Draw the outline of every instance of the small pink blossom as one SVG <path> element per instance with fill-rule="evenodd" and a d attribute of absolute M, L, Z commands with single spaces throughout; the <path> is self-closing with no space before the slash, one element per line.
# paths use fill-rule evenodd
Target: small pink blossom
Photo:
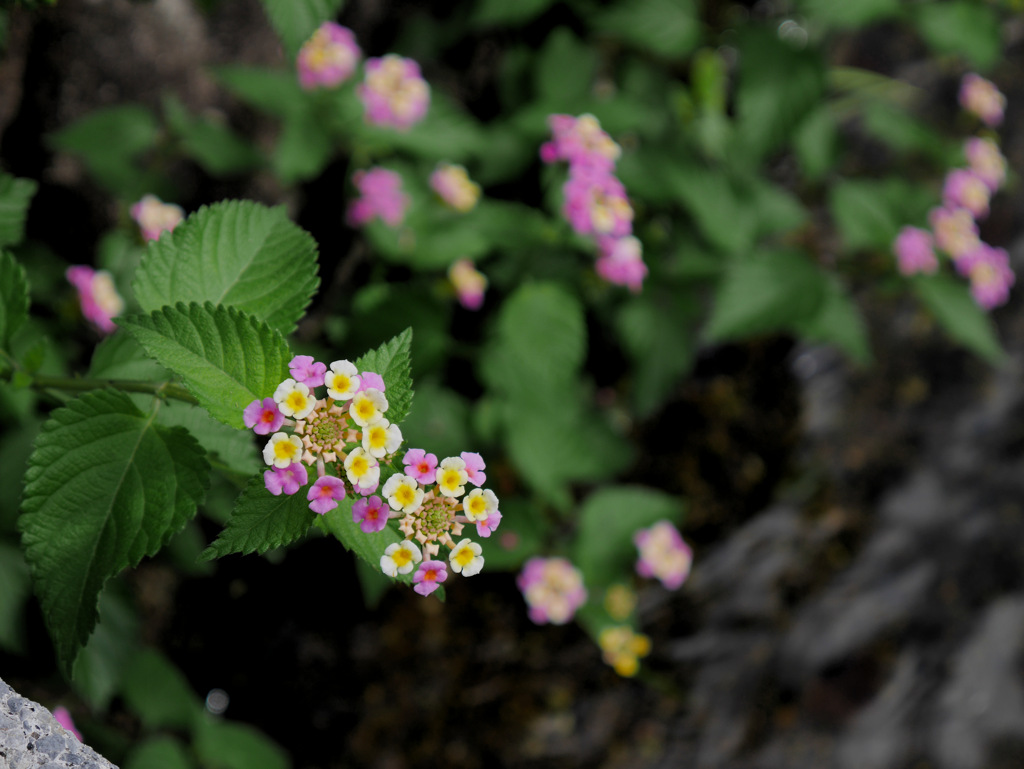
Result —
<path fill-rule="evenodd" d="M 280 412 L 276 402 L 271 396 L 262 400 L 255 400 L 246 407 L 243 413 L 243 420 L 246 427 L 253 429 L 256 434 L 265 435 L 279 431 L 286 417 Z"/>
<path fill-rule="evenodd" d="M 447 206 L 461 213 L 466 213 L 475 207 L 479 199 L 481 190 L 479 185 L 469 179 L 466 169 L 462 166 L 445 163 L 439 163 L 431 175 L 429 181 L 431 187 Z"/>
<path fill-rule="evenodd" d="M 597 274 L 609 283 L 629 287 L 635 294 L 640 291 L 648 270 L 642 258 L 642 243 L 632 235 L 620 238 L 601 237 L 598 242 L 601 254 L 596 263 L 595 268 Z"/>
<path fill-rule="evenodd" d="M 487 278 L 475 268 L 473 262 L 467 259 L 459 259 L 450 266 L 448 276 L 455 290 L 460 304 L 467 309 L 475 311 L 481 308 L 488 283 Z"/>
<path fill-rule="evenodd" d="M 381 531 L 386 527 L 389 517 L 389 509 L 383 502 L 382 498 L 376 495 L 356 500 L 352 508 L 353 522 L 359 524 L 361 530 L 365 533 L 373 533 Z"/>
<path fill-rule="evenodd" d="M 52 712 L 54 719 L 65 729 L 71 733 L 81 742 L 83 739 L 83 735 L 76 727 L 68 709 L 62 706 L 58 706 Z"/>
<path fill-rule="evenodd" d="M 138 225 L 145 240 L 157 240 L 164 231 L 171 231 L 184 220 L 184 212 L 182 208 L 174 204 L 164 203 L 156 196 L 148 194 L 132 205 L 129 213 Z"/>
<path fill-rule="evenodd" d="M 413 577 L 414 591 L 423 596 L 427 596 L 436 590 L 447 578 L 447 565 L 442 561 L 427 560 L 421 563 Z"/>
<path fill-rule="evenodd" d="M 300 462 L 295 462 L 285 468 L 275 467 L 264 472 L 264 480 L 266 489 L 274 496 L 279 496 L 283 493 L 287 495 L 293 495 L 308 483 L 308 474 L 305 466 Z"/>
<path fill-rule="evenodd" d="M 933 237 L 929 231 L 910 226 L 904 226 L 893 243 L 893 249 L 897 259 L 898 268 L 901 274 L 908 276 L 919 273 L 933 274 L 937 269 L 939 265 L 933 249 Z"/>
<path fill-rule="evenodd" d="M 393 127 L 403 131 L 422 120 L 426 115 L 430 101 L 430 87 L 422 77 L 419 65 L 413 60 L 392 53 L 380 58 L 371 58 L 366 61 L 364 82 L 357 87 L 357 94 L 363 103 L 367 122 L 376 125 Z"/>
<path fill-rule="evenodd" d="M 929 220 L 935 239 L 935 245 L 955 259 L 962 257 L 976 249 L 980 244 L 977 225 L 969 210 L 962 208 L 935 207 L 929 212 Z"/>
<path fill-rule="evenodd" d="M 974 73 L 968 73 L 962 78 L 959 94 L 959 102 L 965 110 L 977 116 L 987 125 L 993 127 L 999 125 L 1003 120 L 1006 98 L 992 82 Z"/>
<path fill-rule="evenodd" d="M 620 180 L 611 173 L 591 170 L 572 172 L 563 189 L 565 199 L 562 213 L 580 235 L 610 236 L 618 239 L 632 233 L 633 210 Z"/>
<path fill-rule="evenodd" d="M 481 455 L 475 452 L 461 452 L 460 457 L 465 463 L 465 469 L 467 473 L 469 482 L 478 487 L 482 486 L 486 481 L 487 476 L 484 472 L 486 465 Z"/>
<path fill-rule="evenodd" d="M 1006 160 L 995 141 L 986 138 L 972 137 L 966 141 L 964 150 L 971 171 L 978 175 L 988 186 L 991 191 L 995 192 L 1004 182 L 1006 175 Z"/>
<path fill-rule="evenodd" d="M 476 529 L 479 536 L 485 538 L 489 538 L 492 533 L 499 527 L 502 518 L 502 514 L 496 510 L 487 514 L 476 521 Z"/>
<path fill-rule="evenodd" d="M 983 218 L 988 215 L 991 191 L 988 185 L 982 177 L 970 170 L 958 168 L 950 171 L 946 177 L 943 189 L 943 202 L 946 207 L 953 208 L 965 208 L 977 219 Z"/>
<path fill-rule="evenodd" d="M 688 576 L 692 563 L 692 550 L 684 541 L 676 528 L 668 521 L 659 521 L 649 528 L 637 531 L 633 538 L 640 556 L 636 566 L 637 573 L 643 577 L 659 579 L 666 588 L 674 590 L 681 586 Z"/>
<path fill-rule="evenodd" d="M 322 24 L 302 46 L 298 54 L 296 62 L 300 84 L 306 90 L 314 89 L 318 87 L 333 88 L 347 80 L 353 73 L 361 57 L 361 51 L 351 30 L 335 23 L 329 21 Z"/>
<path fill-rule="evenodd" d="M 76 288 L 83 317 L 94 325 L 97 329 L 106 334 L 112 333 L 117 327 L 111 319 L 120 314 L 125 308 L 124 302 L 117 291 L 110 273 L 104 270 L 97 271 L 88 266 L 77 265 L 67 268 L 65 275 L 68 281 Z"/>
<path fill-rule="evenodd" d="M 343 499 L 345 495 L 344 483 L 334 476 L 324 475 L 317 480 L 310 489 L 307 495 L 307 499 L 310 503 L 310 509 L 321 515 L 337 507 L 338 501 Z"/>
<path fill-rule="evenodd" d="M 398 173 L 381 167 L 376 167 L 369 170 L 356 171 L 352 179 L 361 196 L 350 203 L 347 216 L 348 222 L 351 226 L 362 226 L 376 217 L 389 226 L 396 227 L 402 223 L 410 199 L 402 190 L 402 178 Z"/>
<path fill-rule="evenodd" d="M 364 497 L 371 495 L 376 492 L 379 486 L 379 473 L 374 475 L 374 479 L 372 483 L 364 484 L 357 483 L 353 486 L 353 490 L 358 494 Z"/>
<path fill-rule="evenodd" d="M 434 483 L 436 478 L 436 470 L 438 462 L 436 455 L 426 452 L 422 449 L 408 449 L 403 458 L 403 464 L 405 468 L 405 473 L 424 486 Z"/>
<path fill-rule="evenodd" d="M 368 371 L 360 372 L 360 385 L 356 392 L 361 392 L 370 389 L 375 389 L 385 393 L 385 384 L 382 376 L 374 372 Z"/>
<path fill-rule="evenodd" d="M 541 146 L 541 159 L 546 163 L 553 163 L 560 160 L 568 162 L 572 168 L 586 168 L 606 172 L 612 171 L 621 153 L 621 149 L 600 126 L 599 122 L 593 115 L 585 114 L 575 118 L 570 115 L 552 114 L 547 120 L 553 136 L 553 140 Z"/>
<path fill-rule="evenodd" d="M 528 606 L 528 616 L 536 624 L 550 623 L 560 625 L 570 621 L 579 607 L 586 602 L 587 595 L 581 572 L 566 559 L 559 557 L 548 558 L 534 557 L 527 561 L 517 578 L 517 584 Z"/>
<path fill-rule="evenodd" d="M 971 293 L 977 304 L 986 310 L 990 310 L 1005 303 L 1008 299 L 1010 288 L 1015 284 L 1015 275 L 1010 265 L 1007 250 L 982 243 L 981 246 L 956 262 L 957 271 L 969 278 Z"/>

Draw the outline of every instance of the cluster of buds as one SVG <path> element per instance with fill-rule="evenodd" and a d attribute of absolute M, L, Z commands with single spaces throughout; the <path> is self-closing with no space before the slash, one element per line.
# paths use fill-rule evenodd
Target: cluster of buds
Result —
<path fill-rule="evenodd" d="M 936 249 L 950 257 L 958 273 L 969 280 L 972 296 L 982 308 L 991 309 L 1005 303 L 1015 279 L 1006 249 L 992 247 L 980 239 L 978 221 L 988 216 L 990 198 L 1004 183 L 1006 172 L 1006 161 L 993 138 L 971 137 L 964 146 L 968 167 L 952 169 L 947 175 L 942 190 L 942 204 L 929 213 L 930 230 L 907 226 L 902 229 L 893 244 L 899 270 L 904 275 L 936 272 L 939 267 Z M 963 78 L 959 99 L 964 108 L 979 116 L 987 125 L 993 126 L 1001 122 L 1005 99 L 992 83 L 975 74 L 968 74 Z"/>
<path fill-rule="evenodd" d="M 103 334 L 111 333 L 117 328 L 112 319 L 124 310 L 125 304 L 116 288 L 111 274 L 105 270 L 96 270 L 86 265 L 76 265 L 68 268 L 65 273 L 66 278 L 77 290 L 82 315 Z"/>
<path fill-rule="evenodd" d="M 638 672 L 640 658 L 647 656 L 651 648 L 650 638 L 642 633 L 637 633 L 627 625 L 617 625 L 604 628 L 599 634 L 598 643 L 602 651 L 602 658 L 608 664 L 620 675 L 624 677 L 632 677 Z"/>
<path fill-rule="evenodd" d="M 639 240 L 632 237 L 633 211 L 621 181 L 613 173 L 622 150 L 600 126 L 594 115 L 585 114 L 577 118 L 569 115 L 553 114 L 548 119 L 553 138 L 541 147 L 541 158 L 546 164 L 565 160 L 569 167 L 569 177 L 564 186 L 564 216 L 579 234 L 594 238 L 600 252 L 596 270 L 601 277 L 614 284 L 627 286 L 634 291 L 639 291 L 647 273 Z"/>
<path fill-rule="evenodd" d="M 184 211 L 180 206 L 163 202 L 154 195 L 148 193 L 130 207 L 130 215 L 139 227 L 145 241 L 157 240 L 164 231 L 171 231 L 184 220 Z"/>
<path fill-rule="evenodd" d="M 352 226 L 361 226 L 375 218 L 380 218 L 387 226 L 398 227 L 404 219 L 409 200 L 408 196 L 403 192 L 401 174 L 381 167 L 375 167 L 368 170 L 358 170 L 353 175 L 353 182 L 361 195 L 350 203 L 347 214 L 348 223 Z"/>
<path fill-rule="evenodd" d="M 324 22 L 302 46 L 297 57 L 296 64 L 300 84 L 303 89 L 310 90 L 318 88 L 335 88 L 348 80 L 355 70 L 361 58 L 361 50 L 356 42 L 354 33 L 349 29 L 333 22 Z"/>
<path fill-rule="evenodd" d="M 460 213 L 467 213 L 475 207 L 479 199 L 481 191 L 480 186 L 469 178 L 467 171 L 463 166 L 439 162 L 430 176 L 429 181 L 430 186 L 447 206 Z"/>

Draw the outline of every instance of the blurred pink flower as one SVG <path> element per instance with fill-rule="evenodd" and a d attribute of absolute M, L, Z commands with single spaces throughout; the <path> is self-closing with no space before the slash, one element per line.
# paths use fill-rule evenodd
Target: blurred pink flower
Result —
<path fill-rule="evenodd" d="M 601 237 L 598 241 L 601 254 L 596 263 L 595 268 L 598 275 L 610 283 L 628 287 L 634 292 L 639 292 L 648 271 L 642 257 L 642 245 L 638 239 L 632 236 L 627 236 L 620 238 Z"/>
<path fill-rule="evenodd" d="M 633 211 L 621 181 L 611 173 L 591 170 L 582 170 L 571 174 L 563 189 L 565 197 L 563 213 L 574 229 L 581 235 L 608 236 L 619 238 L 631 234 L 632 228 Z"/>
<path fill-rule="evenodd" d="M 145 240 L 158 240 L 163 231 L 171 231 L 184 220 L 184 212 L 182 208 L 174 204 L 164 203 L 156 196 L 148 194 L 132 205 L 129 213 L 138 225 Z"/>
<path fill-rule="evenodd" d="M 372 124 L 405 130 L 422 120 L 426 115 L 430 101 L 430 87 L 422 77 L 419 65 L 413 60 L 393 54 L 378 58 L 371 58 L 366 61 L 364 82 L 358 86 L 357 93 L 364 105 L 366 121 Z"/>
<path fill-rule="evenodd" d="M 125 303 L 117 291 L 110 273 L 104 270 L 97 271 L 87 266 L 79 265 L 69 267 L 65 274 L 67 279 L 77 290 L 83 316 L 102 332 L 106 334 L 112 333 L 117 327 L 111 319 L 124 311 Z"/>
<path fill-rule="evenodd" d="M 362 55 L 352 30 L 329 21 L 322 24 L 302 46 L 298 54 L 296 62 L 299 80 L 302 88 L 309 90 L 319 87 L 333 88 L 341 84 L 352 75 Z"/>
<path fill-rule="evenodd" d="M 1006 160 L 995 142 L 986 138 L 972 137 L 965 142 L 965 153 L 970 169 L 981 178 L 994 193 L 1001 186 L 1005 179 L 1006 173 Z"/>
<path fill-rule="evenodd" d="M 667 589 L 676 589 L 682 585 L 688 577 L 692 563 L 692 551 L 673 524 L 663 519 L 646 529 L 638 530 L 634 536 L 634 540 L 639 552 L 639 559 L 636 565 L 637 572 L 641 577 L 658 578 Z"/>
<path fill-rule="evenodd" d="M 475 208 L 480 196 L 480 186 L 468 178 L 466 170 L 463 166 L 444 163 L 439 163 L 430 176 L 430 185 L 447 206 L 461 213 L 465 213 Z"/>
<path fill-rule="evenodd" d="M 938 262 L 933 249 L 933 237 L 929 231 L 911 226 L 905 226 L 900 231 L 893 244 L 893 249 L 897 259 L 898 268 L 901 274 L 908 276 L 919 273 L 934 273 L 938 268 Z"/>
<path fill-rule="evenodd" d="M 584 168 L 597 171 L 612 172 L 621 153 L 620 146 L 603 130 L 594 115 L 586 114 L 577 117 L 561 114 L 551 114 L 547 120 L 553 136 L 552 140 L 541 147 L 541 158 L 546 164 L 564 160 L 573 168 Z"/>
<path fill-rule="evenodd" d="M 962 78 L 959 94 L 959 102 L 965 110 L 977 116 L 988 126 L 997 126 L 1002 122 L 1007 99 L 992 82 L 974 73 L 968 73 Z"/>
<path fill-rule="evenodd" d="M 1009 263 L 1009 257 L 1005 249 L 995 247 L 982 243 L 979 247 L 967 255 L 957 260 L 956 265 L 958 271 L 969 278 L 971 293 L 976 302 L 984 309 L 990 310 L 1005 303 L 1008 299 L 1010 288 L 1015 284 L 1015 275 Z"/>
<path fill-rule="evenodd" d="M 81 742 L 83 739 L 83 735 L 76 727 L 69 711 L 64 706 L 59 706 L 52 711 L 53 717 L 63 728 L 70 732 Z"/>
<path fill-rule="evenodd" d="M 977 225 L 970 211 L 964 208 L 935 207 L 929 212 L 929 220 L 937 247 L 955 259 L 962 257 L 976 249 L 981 243 L 979 237 Z"/>
<path fill-rule="evenodd" d="M 465 259 L 459 259 L 450 266 L 448 276 L 455 290 L 460 304 L 468 310 L 479 310 L 482 305 L 488 282 L 486 277 L 476 269 L 472 261 Z"/>
<path fill-rule="evenodd" d="M 988 215 L 991 190 L 982 177 L 971 170 L 959 168 L 951 170 L 947 175 L 943 187 L 943 202 L 946 207 L 955 208 L 965 208 L 977 219 L 983 218 Z"/>
<path fill-rule="evenodd" d="M 579 607 L 586 603 L 587 595 L 581 572 L 566 559 L 559 557 L 548 558 L 534 557 L 527 561 L 517 578 L 517 584 L 529 608 L 527 613 L 535 624 L 550 623 L 560 625 L 570 621 Z"/>
<path fill-rule="evenodd" d="M 362 195 L 350 204 L 347 217 L 350 225 L 360 226 L 377 217 L 393 228 L 402 224 L 409 201 L 408 197 L 402 190 L 402 179 L 399 173 L 378 167 L 367 170 L 356 171 L 353 176 L 353 182 Z"/>

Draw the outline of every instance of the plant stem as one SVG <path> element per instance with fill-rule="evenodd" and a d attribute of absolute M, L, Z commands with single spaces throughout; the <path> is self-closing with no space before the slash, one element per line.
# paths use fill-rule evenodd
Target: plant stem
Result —
<path fill-rule="evenodd" d="M 54 389 L 80 392 L 111 387 L 125 392 L 146 393 L 162 398 L 174 399 L 196 405 L 199 401 L 182 386 L 171 382 L 155 382 L 58 377 L 37 374 L 32 376 L 31 388 L 40 390 Z"/>

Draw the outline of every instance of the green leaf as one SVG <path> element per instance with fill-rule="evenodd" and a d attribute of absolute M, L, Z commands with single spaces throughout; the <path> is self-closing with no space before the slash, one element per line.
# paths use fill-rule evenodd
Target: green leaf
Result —
<path fill-rule="evenodd" d="M 714 307 L 705 330 L 709 340 L 720 341 L 758 334 L 775 332 L 810 318 L 818 311 L 825 296 L 827 282 L 823 273 L 804 254 L 794 251 L 781 250 L 761 253 L 747 259 L 735 261 L 726 272 L 717 290 Z"/>
<path fill-rule="evenodd" d="M 638 486 L 606 486 L 591 494 L 584 502 L 579 512 L 579 529 L 573 551 L 573 562 L 583 573 L 588 590 L 594 591 L 620 580 L 632 573 L 638 552 L 633 542 L 634 533 L 661 520 L 667 520 L 678 526 L 681 522 L 685 507 L 682 500 L 654 489 Z"/>
<path fill-rule="evenodd" d="M 257 167 L 261 164 L 261 156 L 251 144 L 236 134 L 223 122 L 215 121 L 205 117 L 193 117 L 173 94 L 167 93 L 162 98 L 163 110 L 170 128 L 177 135 L 186 154 L 193 159 L 206 171 L 213 176 L 228 176 L 242 173 Z"/>
<path fill-rule="evenodd" d="M 886 185 L 882 182 L 871 180 L 843 180 L 834 184 L 829 191 L 829 206 L 846 250 L 850 252 L 875 248 L 888 250 L 898 233 L 899 225 L 886 198 Z"/>
<path fill-rule="evenodd" d="M 28 567 L 20 550 L 15 544 L 0 540 L 0 649 L 21 654 L 25 652 L 23 619 L 26 602 L 32 592 Z"/>
<path fill-rule="evenodd" d="M 271 159 L 273 170 L 283 183 L 292 184 L 314 178 L 320 174 L 329 161 L 335 149 L 333 140 L 326 123 L 311 112 L 305 111 L 289 115 L 285 120 L 284 125 Z"/>
<path fill-rule="evenodd" d="M 803 10 L 813 20 L 835 28 L 855 29 L 881 19 L 897 15 L 900 10 L 899 0 L 846 0 L 839 2 L 832 0 L 803 0 Z"/>
<path fill-rule="evenodd" d="M 488 148 L 485 134 L 479 122 L 463 109 L 440 93 L 433 93 L 430 108 L 424 120 L 416 126 L 415 130 L 403 131 L 360 123 L 358 133 L 367 140 L 431 160 L 445 160 L 451 162 L 460 162 L 479 154 L 485 154 Z"/>
<path fill-rule="evenodd" d="M 125 760 L 123 769 L 193 769 L 194 764 L 186 748 L 178 739 L 168 736 L 156 736 L 148 739 L 134 747 Z"/>
<path fill-rule="evenodd" d="M 803 173 L 811 180 L 817 180 L 824 176 L 835 164 L 838 157 L 839 133 L 836 119 L 827 105 L 822 105 L 807 115 L 795 129 L 793 137 L 793 148 Z"/>
<path fill-rule="evenodd" d="M 266 324 L 232 307 L 178 303 L 175 307 L 163 307 L 149 315 L 131 315 L 117 320 L 160 364 L 181 376 L 184 384 L 215 419 L 237 428 L 244 428 L 243 411 L 252 401 L 270 396 L 287 375 L 287 365 L 292 356 L 282 336 Z"/>
<path fill-rule="evenodd" d="M 130 334 L 123 329 L 117 329 L 114 333 L 101 340 L 94 350 L 88 374 L 93 378 L 147 381 L 158 381 L 170 378 L 170 373 L 150 358 Z"/>
<path fill-rule="evenodd" d="M 318 285 L 316 243 L 307 232 L 290 221 L 283 207 L 269 208 L 251 201 L 228 201 L 201 208 L 169 234 L 151 243 L 139 267 L 133 286 L 134 293 L 144 311 L 153 311 L 178 302 L 209 302 L 235 307 L 266 322 L 284 334 L 290 333 L 303 313 Z"/>
<path fill-rule="evenodd" d="M 139 717 L 143 725 L 150 729 L 166 728 L 189 730 L 203 714 L 203 707 L 184 675 L 162 654 L 154 649 L 146 648 L 138 651 L 127 663 L 122 676 L 121 693 L 126 703 Z"/>
<path fill-rule="evenodd" d="M 333 20 L 341 9 L 343 0 L 261 0 L 265 11 L 272 25 L 280 38 L 289 57 L 294 57 L 303 44 L 323 22 Z"/>
<path fill-rule="evenodd" d="M 676 60 L 684 58 L 692 52 L 701 40 L 701 24 L 694 0 L 629 0 L 629 2 L 621 2 L 596 17 L 594 27 L 603 32 L 614 35 L 632 44 L 643 52 L 652 52 L 663 57 Z"/>
<path fill-rule="evenodd" d="M 950 276 L 938 274 L 930 276 L 924 275 L 915 276 L 911 280 L 912 287 L 919 300 L 930 310 L 949 336 L 992 364 L 999 364 L 1005 360 L 1005 353 L 996 333 L 991 317 L 980 308 L 971 296 L 966 283 Z"/>
<path fill-rule="evenodd" d="M 32 180 L 17 178 L 6 173 L 0 172 L 0 248 L 20 243 L 24 234 L 24 225 L 31 200 L 38 188 L 38 183 Z"/>
<path fill-rule="evenodd" d="M 95 711 L 106 711 L 111 700 L 119 689 L 125 666 L 125 660 L 135 653 L 139 644 L 139 620 L 131 600 L 126 596 L 123 582 L 116 581 L 99 596 L 99 622 L 94 632 L 74 663 L 72 682 L 74 690 Z"/>
<path fill-rule="evenodd" d="M 679 199 L 692 216 L 700 232 L 711 244 L 728 253 L 741 253 L 751 249 L 755 240 L 759 224 L 758 209 L 743 199 L 730 179 L 723 172 L 695 164 L 673 163 L 662 165 L 662 173 L 673 194 Z"/>
<path fill-rule="evenodd" d="M 295 72 L 277 69 L 236 66 L 224 66 L 214 69 L 214 76 L 227 90 L 244 102 L 260 111 L 281 118 L 308 111 L 309 105 L 307 94 L 302 90 Z"/>
<path fill-rule="evenodd" d="M 215 420 L 203 408 L 180 402 L 170 402 L 162 407 L 158 415 L 158 421 L 167 426 L 176 426 L 185 428 L 200 444 L 210 456 L 211 462 L 219 461 L 220 465 L 243 476 L 249 476 L 265 467 L 253 441 L 251 432 L 238 430 Z"/>
<path fill-rule="evenodd" d="M 158 551 L 193 516 L 207 486 L 209 469 L 201 447 L 184 430 L 157 425 L 154 414 L 142 414 L 123 393 L 106 390 L 90 392 L 53 411 L 42 429 L 29 463 L 19 527 L 37 594 L 62 668 L 69 673 L 76 654 L 92 631 L 97 619 L 97 596 L 108 578 Z"/>
<path fill-rule="evenodd" d="M 402 333 L 383 344 L 375 350 L 366 353 L 353 363 L 359 371 L 371 371 L 381 375 L 385 384 L 385 394 L 388 401 L 387 419 L 391 422 L 399 425 L 408 413 L 412 403 L 413 395 L 411 372 L 411 357 L 412 329 L 408 328 Z"/>
<path fill-rule="evenodd" d="M 1001 27 L 998 15 L 993 8 L 968 0 L 953 0 L 948 2 L 921 3 L 914 8 L 914 17 L 918 30 L 927 43 L 938 53 L 963 55 L 971 65 L 981 70 L 987 70 L 997 63 L 1002 53 Z"/>
<path fill-rule="evenodd" d="M 281 747 L 253 727 L 243 724 L 205 718 L 199 722 L 194 734 L 193 748 L 204 769 L 289 769 L 291 762 L 288 756 Z"/>
<path fill-rule="evenodd" d="M 534 77 L 535 90 L 543 103 L 558 106 L 558 112 L 572 112 L 575 105 L 589 94 L 597 63 L 597 55 L 595 50 L 581 42 L 568 28 L 563 26 L 551 32 L 537 55 Z"/>
<path fill-rule="evenodd" d="M 11 336 L 23 325 L 28 318 L 29 300 L 27 279 L 24 270 L 11 254 L 0 250 L 0 349 L 10 351 Z"/>
<path fill-rule="evenodd" d="M 872 358 L 869 339 L 863 317 L 856 303 L 849 297 L 836 277 L 829 275 L 822 304 L 815 314 L 795 324 L 796 331 L 809 340 L 836 344 L 855 362 L 862 365 L 870 364 Z"/>
<path fill-rule="evenodd" d="M 236 501 L 225 529 L 221 531 L 217 538 L 201 555 L 202 560 L 210 560 L 234 553 L 247 554 L 254 552 L 262 554 L 271 549 L 288 545 L 304 536 L 318 515 L 310 509 L 306 496 L 306 489 L 302 488 L 296 494 L 275 496 L 265 489 L 264 478 L 260 475 L 251 479 L 245 489 Z"/>

